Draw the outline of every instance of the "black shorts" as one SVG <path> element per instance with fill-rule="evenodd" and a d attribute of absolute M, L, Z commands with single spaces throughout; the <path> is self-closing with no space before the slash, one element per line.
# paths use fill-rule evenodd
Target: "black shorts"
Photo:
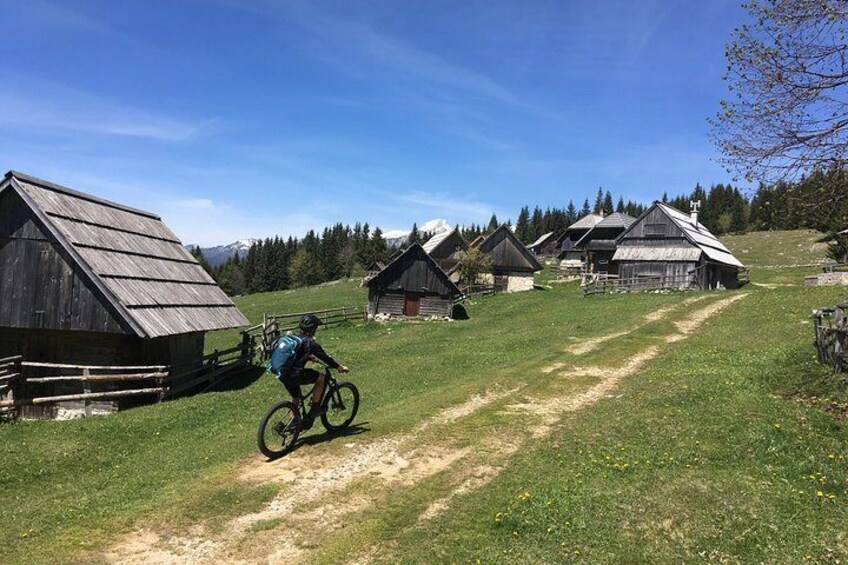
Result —
<path fill-rule="evenodd" d="M 301 385 L 310 385 L 315 383 L 320 376 L 320 374 L 316 369 L 306 368 L 299 371 L 293 372 L 278 378 L 293 398 L 302 398 L 302 392 L 300 388 Z"/>

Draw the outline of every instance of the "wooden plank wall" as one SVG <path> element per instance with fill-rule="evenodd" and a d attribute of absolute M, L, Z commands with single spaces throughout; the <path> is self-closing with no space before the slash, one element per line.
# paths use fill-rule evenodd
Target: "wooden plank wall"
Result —
<path fill-rule="evenodd" d="M 696 269 L 698 265 L 696 262 L 661 262 L 639 261 L 620 261 L 618 264 L 619 278 L 625 280 L 636 279 L 640 277 L 663 277 L 668 280 L 676 280 L 681 281 L 681 289 L 689 288 L 689 284 L 685 284 L 687 274 Z"/>
<path fill-rule="evenodd" d="M 121 326 L 90 289 L 86 281 L 48 239 L 35 222 L 29 208 L 24 205 L 16 194 L 6 191 L 0 198 L 0 297 L 0 327 L 23 328 L 36 328 L 123 333 Z"/>

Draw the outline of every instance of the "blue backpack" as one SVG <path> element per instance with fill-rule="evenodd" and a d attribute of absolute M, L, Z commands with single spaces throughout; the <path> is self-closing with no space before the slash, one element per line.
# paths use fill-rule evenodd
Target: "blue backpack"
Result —
<path fill-rule="evenodd" d="M 280 376 L 284 370 L 290 367 L 295 359 L 297 349 L 305 339 L 294 335 L 285 335 L 278 338 L 274 345 L 270 359 L 267 365 L 267 370 L 275 375 Z"/>

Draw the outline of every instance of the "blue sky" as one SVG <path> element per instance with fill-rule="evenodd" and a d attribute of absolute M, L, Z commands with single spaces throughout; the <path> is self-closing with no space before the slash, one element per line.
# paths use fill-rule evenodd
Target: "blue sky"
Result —
<path fill-rule="evenodd" d="M 0 168 L 20 170 L 162 215 L 185 242 L 220 245 L 240 238 L 303 233 L 336 222 L 368 221 L 389 231 L 441 216 L 452 223 L 486 222 L 491 214 L 514 218 L 522 205 L 559 206 L 593 195 L 600 186 L 626 198 L 649 202 L 662 194 L 688 191 L 696 183 L 727 182 L 730 177 L 715 162 L 706 121 L 725 94 L 723 47 L 744 15 L 738 1 L 638 1 L 292 2 L 221 0 L 171 0 L 167 2 L 0 0 L 5 39 L 0 64 L 5 86 L 0 93 Z"/>

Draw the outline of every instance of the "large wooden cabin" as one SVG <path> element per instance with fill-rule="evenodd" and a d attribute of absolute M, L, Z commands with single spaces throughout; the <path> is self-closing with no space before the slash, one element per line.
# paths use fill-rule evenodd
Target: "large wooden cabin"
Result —
<path fill-rule="evenodd" d="M 455 284 L 420 244 L 415 243 L 409 247 L 399 256 L 366 283 L 369 289 L 368 316 L 372 318 L 379 314 L 388 314 L 394 317 L 407 317 L 428 316 L 451 317 L 453 308 L 453 300 L 462 293 Z"/>
<path fill-rule="evenodd" d="M 477 246 L 479 250 L 491 259 L 491 272 L 483 275 L 482 279 L 487 283 L 493 284 L 497 292 L 512 292 L 532 290 L 534 282 L 534 274 L 543 268 L 531 252 L 518 239 L 507 225 L 502 225 L 480 242 Z"/>
<path fill-rule="evenodd" d="M 158 216 L 98 198 L 17 172 L 8 172 L 0 187 L 0 358 L 20 356 L 27 362 L 89 366 L 166 366 L 172 375 L 195 369 L 202 363 L 205 331 L 248 325 L 248 321 Z M 50 396 L 75 391 L 83 386 L 76 380 L 39 385 L 38 394 Z M 26 406 L 24 417 L 53 417 L 58 405 Z M 24 385 L 14 393 L 19 398 L 34 393 Z"/>
<path fill-rule="evenodd" d="M 617 267 L 619 279 L 630 288 L 639 289 L 639 281 L 644 281 L 645 288 L 654 288 L 660 280 L 662 288 L 701 289 L 735 288 L 740 285 L 739 275 L 745 268 L 717 238 L 704 226 L 697 221 L 697 214 L 688 215 L 666 204 L 657 202 L 647 210 L 619 236 L 613 260 Z"/>

